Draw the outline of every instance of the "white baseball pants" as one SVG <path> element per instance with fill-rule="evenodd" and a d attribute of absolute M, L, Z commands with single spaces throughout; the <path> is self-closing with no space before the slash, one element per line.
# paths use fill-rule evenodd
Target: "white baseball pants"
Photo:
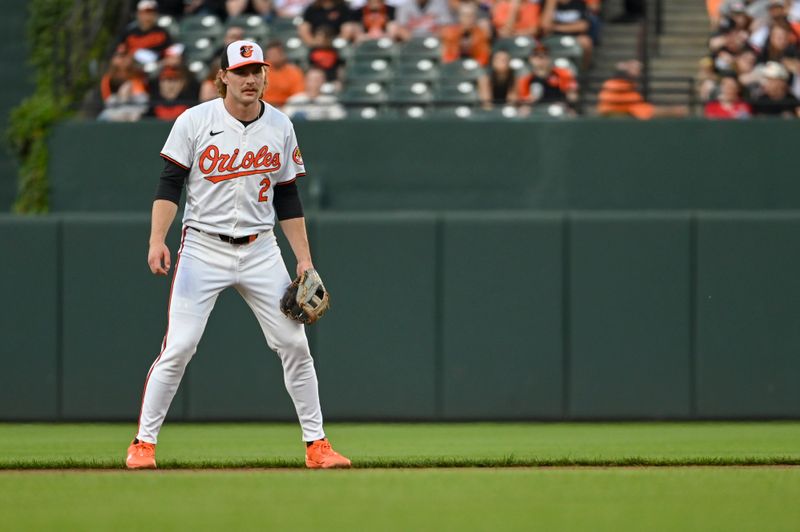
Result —
<path fill-rule="evenodd" d="M 291 281 L 273 231 L 262 233 L 251 243 L 236 245 L 222 241 L 216 236 L 185 227 L 174 270 L 168 310 L 168 323 L 160 354 L 151 367 L 145 383 L 137 439 L 156 444 L 159 432 L 187 365 L 194 354 L 218 295 L 225 289 L 232 286 L 239 292 L 257 317 L 270 348 L 278 354 L 283 366 L 285 386 L 293 401 L 302 430 L 303 440 L 310 441 L 324 438 L 316 374 L 303 325 L 289 319 L 280 312 L 279 301 Z"/>

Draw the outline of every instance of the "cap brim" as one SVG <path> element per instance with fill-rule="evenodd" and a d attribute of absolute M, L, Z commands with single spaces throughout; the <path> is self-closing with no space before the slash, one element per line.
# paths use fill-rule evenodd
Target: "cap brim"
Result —
<path fill-rule="evenodd" d="M 249 65 L 256 64 L 269 67 L 272 66 L 268 63 L 263 61 L 259 61 L 255 60 L 257 61 L 253 61 L 243 62 L 238 64 L 234 66 L 228 67 L 227 70 L 233 70 Z"/>

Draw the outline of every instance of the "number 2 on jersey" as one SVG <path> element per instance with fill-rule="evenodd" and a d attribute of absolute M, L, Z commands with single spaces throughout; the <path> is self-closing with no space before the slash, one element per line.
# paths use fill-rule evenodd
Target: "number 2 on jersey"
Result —
<path fill-rule="evenodd" d="M 264 202 L 269 200 L 267 193 L 270 187 L 271 183 L 270 178 L 264 178 L 260 183 L 262 187 L 259 192 L 258 202 Z"/>

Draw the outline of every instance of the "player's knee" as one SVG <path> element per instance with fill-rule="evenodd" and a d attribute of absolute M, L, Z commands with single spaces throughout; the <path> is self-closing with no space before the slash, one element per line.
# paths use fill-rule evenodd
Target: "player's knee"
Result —
<path fill-rule="evenodd" d="M 307 358 L 310 359 L 310 351 L 307 340 L 304 334 L 290 336 L 281 340 L 276 347 L 279 355 L 282 360 L 292 359 L 299 360 Z"/>

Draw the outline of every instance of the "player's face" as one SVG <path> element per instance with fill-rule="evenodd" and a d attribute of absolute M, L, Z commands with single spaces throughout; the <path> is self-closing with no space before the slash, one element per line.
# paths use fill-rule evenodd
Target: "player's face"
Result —
<path fill-rule="evenodd" d="M 265 68 L 260 65 L 248 65 L 232 70 L 228 70 L 223 73 L 223 81 L 227 86 L 227 95 L 238 103 L 244 105 L 248 105 L 258 101 L 265 87 Z"/>

